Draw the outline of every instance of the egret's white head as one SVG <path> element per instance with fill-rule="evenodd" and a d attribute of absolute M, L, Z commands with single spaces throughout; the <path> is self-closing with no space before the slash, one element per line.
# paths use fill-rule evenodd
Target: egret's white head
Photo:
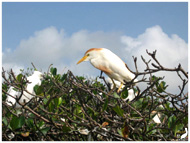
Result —
<path fill-rule="evenodd" d="M 99 55 L 100 57 L 101 51 L 104 49 L 102 48 L 91 48 L 93 49 L 89 49 L 88 52 L 87 50 L 83 58 L 82 58 L 76 63 L 78 64 L 84 61 L 90 61 L 90 60 L 98 57 Z"/>

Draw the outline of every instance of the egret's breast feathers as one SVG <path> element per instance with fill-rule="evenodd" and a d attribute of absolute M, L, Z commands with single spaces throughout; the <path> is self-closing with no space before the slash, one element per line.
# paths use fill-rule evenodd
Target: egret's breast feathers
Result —
<path fill-rule="evenodd" d="M 100 65 L 95 68 L 97 68 L 107 74 L 111 74 L 113 72 L 111 70 L 104 66 Z"/>
<path fill-rule="evenodd" d="M 111 77 L 119 81 L 123 82 L 124 80 L 129 81 L 131 81 L 135 76 L 134 72 L 131 71 L 128 67 L 126 63 L 119 57 L 113 53 L 111 52 L 107 52 L 110 54 L 107 54 L 104 56 L 105 60 L 103 61 L 109 61 L 109 64 L 106 66 L 112 71 L 112 75 L 108 75 Z"/>
<path fill-rule="evenodd" d="M 107 74 L 111 74 L 112 72 L 112 71 L 108 66 L 106 63 L 105 61 L 104 63 L 104 60 L 97 58 L 95 59 L 93 59 L 90 61 L 93 66 L 98 69 L 102 71 Z"/>

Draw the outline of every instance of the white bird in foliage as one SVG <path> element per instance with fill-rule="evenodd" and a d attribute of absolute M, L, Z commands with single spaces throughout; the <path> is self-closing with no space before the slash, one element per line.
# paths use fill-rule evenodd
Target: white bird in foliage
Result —
<path fill-rule="evenodd" d="M 10 106 L 15 106 L 15 108 L 20 108 L 22 107 L 18 104 L 21 103 L 19 104 L 24 104 L 28 102 L 33 98 L 35 94 L 34 89 L 33 89 L 35 85 L 41 85 L 42 73 L 38 71 L 34 71 L 33 75 L 32 75 L 28 77 L 27 76 L 27 80 L 30 82 L 27 84 L 26 90 L 29 92 L 24 91 L 22 95 L 20 91 L 15 91 L 13 86 L 10 87 L 7 93 L 9 94 L 7 94 L 6 103 Z M 16 99 L 14 98 L 20 98 L 19 103 L 16 103 Z M 34 94 L 32 95 L 30 94 Z M 14 97 L 11 97 L 12 96 Z"/>
<path fill-rule="evenodd" d="M 154 122 L 158 124 L 161 124 L 160 118 L 160 114 L 159 113 L 155 115 L 153 119 Z"/>
<path fill-rule="evenodd" d="M 83 61 L 90 61 L 92 65 L 96 68 L 100 70 L 106 74 L 110 77 L 114 85 L 114 90 L 116 86 L 113 80 L 113 79 L 118 81 L 120 82 L 120 86 L 117 92 L 119 92 L 121 88 L 125 82 L 130 82 L 130 81 L 134 79 L 135 82 L 137 82 L 137 79 L 135 79 L 135 75 L 128 67 L 126 63 L 122 61 L 119 57 L 109 50 L 104 48 L 94 48 L 87 50 L 83 58 L 78 61 L 77 64 L 81 63 Z"/>
<path fill-rule="evenodd" d="M 181 137 L 181 139 L 183 139 L 187 137 L 188 133 L 187 128 L 185 128 L 185 132 Z"/>
<path fill-rule="evenodd" d="M 128 101 L 126 100 L 131 101 L 137 96 L 138 92 L 135 92 L 133 89 L 127 88 L 128 92 L 128 97 L 124 99 L 122 100 L 124 101 Z M 111 86 L 111 90 L 112 88 L 113 90 L 114 86 L 110 78 L 108 78 L 107 81 Z M 120 82 L 118 81 L 114 81 L 115 84 L 118 89 L 120 85 Z M 125 87 L 123 86 L 122 86 L 121 89 Z"/>
<path fill-rule="evenodd" d="M 8 104 L 9 106 L 12 106 L 15 105 L 16 101 L 15 98 L 19 98 L 20 95 L 22 93 L 18 91 L 14 90 L 14 87 L 12 85 L 7 92 L 8 94 L 7 93 L 6 104 Z M 11 96 L 13 96 L 12 98 Z M 11 96 L 10 96 L 11 95 Z M 14 97 L 14 98 L 13 98 Z"/>

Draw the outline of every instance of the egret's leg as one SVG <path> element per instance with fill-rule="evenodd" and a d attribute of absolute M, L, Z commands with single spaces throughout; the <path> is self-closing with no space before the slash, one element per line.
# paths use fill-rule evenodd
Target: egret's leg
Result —
<path fill-rule="evenodd" d="M 104 78 L 102 76 L 103 72 L 104 71 L 101 71 L 99 79 L 100 78 Z"/>
<path fill-rule="evenodd" d="M 117 88 L 116 87 L 116 85 L 113 79 L 111 79 L 114 86 L 113 89 Z"/>
<path fill-rule="evenodd" d="M 115 89 L 116 87 L 116 85 L 113 79 L 111 78 L 113 85 L 114 85 L 112 89 L 110 90 L 108 94 L 112 93 Z"/>
<path fill-rule="evenodd" d="M 118 90 L 117 91 L 118 94 L 119 92 L 123 85 L 123 84 L 122 82 Z"/>

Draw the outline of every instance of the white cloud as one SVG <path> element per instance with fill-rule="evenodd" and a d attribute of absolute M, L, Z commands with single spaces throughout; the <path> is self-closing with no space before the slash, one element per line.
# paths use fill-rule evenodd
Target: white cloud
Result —
<path fill-rule="evenodd" d="M 3 63 L 3 66 L 4 70 L 8 70 L 12 68 L 14 73 L 17 74 L 21 72 L 20 70 L 25 68 L 24 67 L 16 64 L 14 63 Z"/>
<path fill-rule="evenodd" d="M 59 31 L 54 27 L 48 27 L 48 28 L 35 32 L 33 36 L 32 36 L 27 39 L 21 41 L 17 48 L 13 51 L 7 50 L 5 48 L 3 55 L 3 67 L 5 64 L 7 65 L 10 63 L 14 63 L 17 65 L 26 67 L 31 67 L 31 62 L 33 62 L 36 67 L 43 70 L 46 70 L 50 64 L 54 64 L 54 66 L 59 66 L 61 72 L 65 67 L 79 72 L 74 72 L 83 75 L 85 69 L 87 69 L 92 65 L 86 64 L 82 64 L 76 68 L 76 64 L 79 59 L 84 55 L 85 51 L 90 48 L 99 47 L 103 47 L 110 48 L 116 51 L 116 46 L 121 45 L 120 38 L 120 33 L 107 33 L 100 31 L 95 32 L 91 33 L 86 30 L 82 30 L 72 34 L 70 37 L 64 36 L 66 35 L 63 29 Z M 12 67 L 11 66 L 6 66 L 7 67 Z"/>
<path fill-rule="evenodd" d="M 157 56 L 160 63 L 167 67 L 171 67 L 172 68 L 178 65 L 179 61 L 183 61 L 183 65 L 186 69 L 187 71 L 187 60 L 188 54 L 187 50 L 188 50 L 186 42 L 178 36 L 176 35 L 175 34 L 170 37 L 165 33 L 162 31 L 161 27 L 157 26 L 149 28 L 143 33 L 136 38 L 134 38 L 127 36 L 122 36 L 121 40 L 126 46 L 126 51 L 130 53 L 130 54 L 140 58 L 141 55 L 148 58 L 147 54 L 146 53 L 146 49 L 150 52 L 157 50 Z"/>
<path fill-rule="evenodd" d="M 157 50 L 156 56 L 159 62 L 164 66 L 168 68 L 173 68 L 177 67 L 180 62 L 182 66 L 187 72 L 188 68 L 188 46 L 186 42 L 178 36 L 179 35 L 174 34 L 170 37 L 165 33 L 163 31 L 160 26 L 153 26 L 155 27 L 148 28 L 144 33 L 140 35 L 136 38 L 133 38 L 125 35 L 121 37 L 121 43 L 122 41 L 125 45 L 126 52 L 130 53 L 130 56 L 126 58 L 127 62 L 133 54 L 138 60 L 138 67 L 139 71 L 143 71 L 145 69 L 145 65 L 142 61 L 141 58 L 141 54 L 147 61 L 151 58 L 146 54 L 146 49 L 150 52 L 154 52 L 152 51 Z M 178 88 L 176 84 L 181 85 L 181 81 L 178 77 L 177 79 L 176 73 L 166 72 L 161 72 L 155 75 L 160 76 L 165 76 L 167 83 L 171 86 L 167 87 L 171 90 L 173 90 L 178 91 Z M 134 67 L 133 63 L 130 62 L 129 65 L 132 67 Z"/>
<path fill-rule="evenodd" d="M 174 68 L 172 67 L 176 67 L 180 62 L 187 71 L 187 55 L 188 57 L 187 48 L 187 43 L 177 35 L 172 35 L 169 37 L 159 26 L 155 26 L 145 30 L 145 32 L 135 38 L 115 32 L 107 32 L 100 31 L 94 32 L 90 32 L 86 30 L 82 30 L 72 34 L 70 37 L 66 35 L 63 29 L 59 30 L 54 27 L 49 27 L 40 31 L 35 32 L 33 36 L 21 41 L 17 48 L 13 52 L 9 49 L 5 49 L 3 55 L 3 67 L 7 70 L 10 68 L 16 69 L 26 67 L 24 68 L 31 67 L 31 62 L 33 62 L 38 69 L 42 69 L 43 71 L 47 71 L 49 64 L 54 64 L 55 68 L 56 66 L 61 73 L 65 71 L 70 70 L 76 74 L 80 75 L 97 76 L 100 74 L 99 70 L 95 69 L 87 62 L 76 65 L 77 61 L 84 55 L 85 51 L 89 49 L 89 48 L 100 47 L 108 48 L 109 49 L 118 55 L 127 63 L 130 68 L 134 70 L 134 65 L 133 61 L 132 56 L 138 57 L 138 65 L 141 72 L 144 68 L 140 58 L 141 55 L 148 59 L 149 58 L 146 53 L 146 48 L 150 51 L 157 49 L 157 55 L 158 59 L 164 66 Z M 171 80 L 174 75 L 169 75 Z"/>
<path fill-rule="evenodd" d="M 59 33 L 54 27 L 50 27 L 46 29 L 41 31 L 35 32 L 34 36 L 33 36 L 26 40 L 21 40 L 20 44 L 19 45 L 15 50 L 15 51 L 7 53 L 8 56 L 4 59 L 6 63 L 6 61 L 13 61 L 17 64 L 20 64 L 25 66 L 29 66 L 31 62 L 32 62 L 38 66 L 43 68 L 44 67 L 49 65 L 52 61 L 55 62 L 59 61 L 61 57 L 61 49 L 63 46 L 63 33 L 62 29 Z"/>

